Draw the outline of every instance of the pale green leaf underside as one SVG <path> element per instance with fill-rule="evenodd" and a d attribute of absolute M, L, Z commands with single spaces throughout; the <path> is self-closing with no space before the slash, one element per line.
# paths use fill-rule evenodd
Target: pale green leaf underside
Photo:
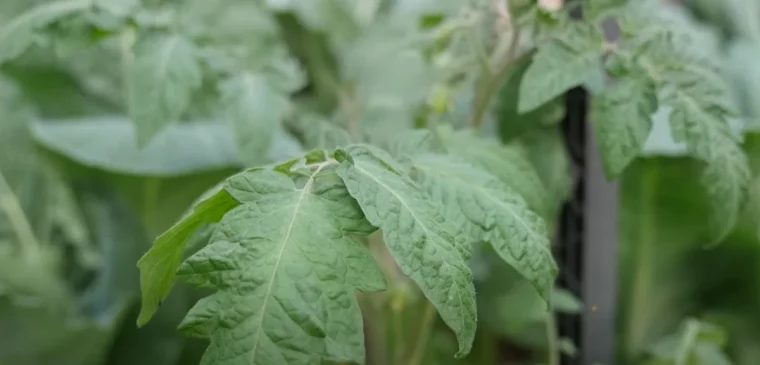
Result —
<path fill-rule="evenodd" d="M 601 156 L 605 173 L 610 180 L 620 175 L 628 164 L 636 158 L 642 149 L 652 129 L 652 116 L 656 111 L 658 106 L 655 85 L 645 80 L 639 80 L 632 78 L 623 78 L 613 87 L 594 97 L 591 107 L 591 119 L 594 128 L 597 144 L 601 152 Z"/>
<path fill-rule="evenodd" d="M 218 225 L 210 244 L 186 260 L 178 271 L 178 277 L 198 287 L 213 288 L 218 291 L 197 303 L 180 326 L 185 333 L 210 339 L 210 344 L 201 361 L 202 365 L 312 365 L 322 361 L 363 363 L 365 354 L 361 313 L 353 294 L 355 290 L 371 291 L 385 289 L 384 278 L 366 248 L 350 236 L 355 233 L 366 234 L 374 229 L 364 219 L 361 211 L 342 185 L 342 181 L 323 163 L 317 166 L 302 188 L 298 188 L 287 175 L 269 170 L 247 171 L 228 180 L 225 189 L 242 204 L 229 212 Z"/>
<path fill-rule="evenodd" d="M 245 73 L 229 81 L 221 87 L 228 117 L 234 129 L 239 153 L 242 161 L 249 166 L 261 163 L 270 147 L 288 106 L 287 97 L 272 87 L 263 75 Z"/>
<path fill-rule="evenodd" d="M 390 168 L 398 165 L 389 155 L 367 146 L 360 145 L 337 151 L 335 156 L 342 162 L 338 173 L 343 179 L 348 190 L 360 205 L 368 221 L 382 230 L 385 243 L 404 274 L 416 282 L 424 294 L 436 308 L 444 321 L 456 334 L 459 344 L 458 357 L 464 356 L 470 351 L 474 337 L 477 319 L 474 287 L 470 270 L 467 264 L 470 247 L 464 239 L 467 232 L 448 230 L 460 228 L 448 223 L 439 206 L 426 197 L 422 191 Z"/>
<path fill-rule="evenodd" d="M 130 115 L 137 128 L 137 144 L 144 147 L 151 139 L 168 125 L 178 121 L 190 103 L 192 92 L 201 86 L 201 71 L 194 46 L 189 40 L 177 35 L 159 35 L 141 41 L 135 47 L 135 53 L 127 72 L 128 96 L 128 103 Z"/>
<path fill-rule="evenodd" d="M 142 297 L 142 306 L 138 321 L 138 327 L 146 324 L 158 309 L 162 300 L 168 295 L 174 283 L 176 271 L 182 261 L 185 245 L 195 231 L 203 225 L 220 221 L 222 216 L 239 204 L 225 190 L 221 190 L 207 199 L 200 202 L 195 206 L 190 214 L 182 219 L 170 229 L 157 238 L 149 251 L 139 260 L 137 265 L 140 271 L 140 277 Z"/>
<path fill-rule="evenodd" d="M 585 82 L 600 66 L 600 60 L 603 50 L 603 36 L 593 24 L 575 23 L 567 27 L 556 39 L 539 48 L 523 78 L 520 87 L 518 110 L 521 113 L 529 112 L 545 104 L 571 88 Z"/>
<path fill-rule="evenodd" d="M 69 1 L 61 1 L 48 3 L 37 7 L 13 19 L 8 23 L 0 27 L 0 64 L 19 56 L 29 47 L 37 41 L 40 36 L 36 32 L 61 18 L 68 16 L 87 9 L 92 5 L 92 0 L 73 0 Z"/>
<path fill-rule="evenodd" d="M 543 298 L 548 301 L 558 269 L 551 252 L 547 229 L 544 220 L 528 209 L 525 201 L 495 177 L 467 163 L 458 161 L 450 157 L 437 155 L 423 155 L 414 159 L 413 166 L 416 170 L 415 179 L 428 193 L 432 200 L 442 202 L 448 225 L 456 224 L 460 227 L 457 231 L 469 233 L 471 245 L 488 241 L 502 259 L 533 284 Z"/>

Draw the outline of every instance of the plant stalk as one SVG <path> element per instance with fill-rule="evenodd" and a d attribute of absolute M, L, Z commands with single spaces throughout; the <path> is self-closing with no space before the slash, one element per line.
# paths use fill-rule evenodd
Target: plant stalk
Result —
<path fill-rule="evenodd" d="M 554 309 L 550 307 L 546 322 L 547 329 L 546 330 L 547 335 L 548 351 L 548 365 L 560 365 L 560 358 L 558 342 L 558 335 Z"/>
<path fill-rule="evenodd" d="M 510 68 L 513 63 L 518 46 L 520 34 L 520 31 L 516 26 L 509 36 L 507 49 L 503 56 L 501 54 L 499 45 L 494 52 L 495 69 L 486 71 L 487 76 L 480 87 L 476 92 L 473 108 L 472 118 L 470 121 L 470 126 L 475 129 L 479 129 L 482 124 L 491 101 L 494 95 L 502 84 Z"/>
<path fill-rule="evenodd" d="M 435 308 L 430 301 L 425 300 L 425 306 L 423 310 L 422 319 L 419 328 L 419 332 L 416 337 L 416 341 L 413 346 L 407 361 L 402 364 L 408 365 L 421 365 L 425 355 L 428 345 L 429 339 L 433 330 L 436 311 Z"/>

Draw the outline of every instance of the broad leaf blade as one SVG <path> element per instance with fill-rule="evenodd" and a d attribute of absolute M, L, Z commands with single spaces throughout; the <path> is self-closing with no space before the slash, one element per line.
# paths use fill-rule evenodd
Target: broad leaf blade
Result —
<path fill-rule="evenodd" d="M 356 290 L 379 290 L 385 287 L 384 278 L 367 250 L 350 236 L 358 225 L 366 226 L 360 210 L 342 186 L 342 182 L 325 169 L 327 164 L 321 163 L 300 189 L 284 174 L 268 170 L 258 170 L 237 175 L 227 182 L 225 189 L 242 204 L 225 215 L 208 246 L 189 258 L 179 269 L 178 275 L 190 284 L 219 289 L 216 293 L 200 301 L 191 311 L 181 326 L 183 330 L 197 336 L 209 337 L 211 342 L 201 364 L 282 365 L 319 363 L 323 360 L 336 362 L 347 361 L 364 362 L 363 331 L 361 313 L 352 292 Z"/>
<path fill-rule="evenodd" d="M 518 111 L 524 113 L 534 110 L 560 95 L 569 89 L 586 81 L 600 65 L 600 59 L 604 46 L 603 36 L 593 24 L 575 23 L 570 26 L 554 40 L 539 48 L 529 68 L 524 75 L 520 88 Z"/>
<path fill-rule="evenodd" d="M 469 257 L 470 246 L 462 240 L 464 232 L 450 232 L 446 220 L 438 205 L 434 204 L 416 187 L 397 173 L 398 169 L 392 167 L 399 165 L 386 154 L 366 146 L 359 145 L 336 151 L 336 157 L 341 163 L 338 173 L 343 179 L 350 194 L 357 200 L 369 222 L 382 229 L 385 242 L 403 273 L 413 279 L 436 308 L 444 321 L 456 334 L 459 344 L 458 358 L 470 352 L 475 333 L 476 317 L 475 293 L 471 273 L 466 261 Z"/>
<path fill-rule="evenodd" d="M 41 29 L 62 18 L 85 10 L 91 6 L 93 0 L 73 0 L 69 1 L 61 1 L 48 3 L 37 7 L 15 18 L 0 28 L 0 64 L 17 57 L 37 41 L 40 36 L 37 32 Z"/>
<path fill-rule="evenodd" d="M 597 143 L 601 151 L 601 156 L 605 173 L 609 179 L 616 178 L 641 151 L 652 129 L 652 116 L 656 111 L 658 106 L 655 85 L 650 81 L 631 78 L 623 78 L 618 84 L 593 98 L 591 109 L 591 120 L 593 124 Z"/>
<path fill-rule="evenodd" d="M 224 190 L 221 190 L 212 196 L 196 205 L 190 215 L 186 216 L 170 229 L 157 238 L 152 248 L 139 260 L 137 265 L 140 270 L 140 279 L 142 295 L 142 308 L 138 320 L 138 327 L 146 324 L 157 310 L 161 302 L 169 293 L 173 285 L 176 271 L 182 260 L 186 242 L 190 239 L 191 235 L 202 225 L 217 222 L 230 210 L 239 204 Z"/>
<path fill-rule="evenodd" d="M 140 147 L 146 146 L 151 139 L 168 125 L 178 121 L 190 103 L 192 92 L 201 86 L 201 71 L 198 61 L 195 47 L 189 40 L 176 35 L 159 35 L 144 39 L 135 46 L 135 54 L 127 72 L 128 92 L 128 100 L 130 115 L 137 127 L 137 142 Z"/>
<path fill-rule="evenodd" d="M 241 160 L 248 165 L 253 165 L 262 162 L 262 157 L 268 152 L 288 106 L 287 97 L 272 87 L 265 77 L 261 75 L 247 73 L 229 81 L 221 87 L 229 121 L 232 123 Z"/>
<path fill-rule="evenodd" d="M 439 133 L 448 152 L 491 173 L 523 198 L 531 209 L 543 217 L 547 217 L 551 209 L 551 203 L 548 199 L 548 194 L 540 177 L 521 149 L 516 146 L 504 146 L 496 142 L 483 139 L 478 137 L 470 131 L 454 131 L 449 128 L 440 128 Z"/>
<path fill-rule="evenodd" d="M 414 168 L 421 173 L 416 174 L 416 179 L 428 192 L 432 199 L 446 202 L 460 209 L 451 211 L 446 209 L 448 219 L 462 225 L 458 231 L 469 232 L 471 236 L 470 245 L 488 241 L 499 256 L 520 274 L 532 283 L 544 300 L 548 301 L 558 269 L 551 252 L 547 229 L 544 220 L 528 209 L 524 200 L 495 177 L 467 163 L 443 156 L 428 155 L 416 158 L 413 163 Z"/>

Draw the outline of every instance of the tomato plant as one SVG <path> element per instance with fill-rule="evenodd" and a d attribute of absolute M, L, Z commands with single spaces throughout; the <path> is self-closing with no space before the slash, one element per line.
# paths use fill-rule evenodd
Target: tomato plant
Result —
<path fill-rule="evenodd" d="M 582 86 L 592 93 L 590 120 L 607 176 L 615 180 L 644 151 L 659 109 L 669 107 L 669 136 L 695 159 L 707 202 L 709 241 L 716 244 L 732 231 L 749 196 L 750 166 L 730 121 L 739 114 L 717 64 L 693 47 L 698 38 L 660 15 L 658 2 L 605 0 L 569 2 L 501 1 L 415 1 L 63 0 L 7 3 L 0 34 L 3 104 L 16 130 L 2 133 L 32 157 L 18 168 L 44 174 L 32 180 L 45 183 L 42 226 L 35 227 L 23 196 L 26 180 L 0 180 L 12 239 L 11 271 L 44 266 L 47 287 L 27 288 L 59 308 L 64 297 L 79 315 L 84 308 L 109 318 L 101 323 L 89 317 L 80 331 L 89 337 L 102 330 L 101 340 L 135 338 L 142 330 L 115 329 L 125 316 L 163 336 L 193 301 L 178 329 L 184 334 L 209 340 L 201 364 L 448 363 L 454 358 L 473 363 L 495 363 L 496 333 L 539 350 L 537 358 L 558 365 L 560 350 L 573 354 L 573 345 L 556 336 L 553 311 L 578 313 L 580 304 L 570 294 L 553 286 L 558 270 L 550 249 L 555 218 L 571 186 L 569 165 L 558 125 L 564 113 L 563 94 Z M 504 305 L 514 305 L 520 316 L 517 328 L 492 327 L 481 318 L 503 316 Z M 132 276 L 110 270 L 138 262 L 140 293 Z M 38 166 L 34 143 L 57 168 L 55 173 Z M 168 363 L 192 355 L 176 341 Z M 684 333 L 695 337 L 707 326 L 688 322 Z M 75 285 L 60 282 L 59 266 L 66 266 Z M 103 357 L 102 353 L 81 353 L 90 362 Z M 9 357 L 17 363 L 34 363 L 34 358 Z M 140 294 L 139 316 L 130 302 Z M 617 37 L 609 32 L 610 21 L 619 29 Z M 54 238 L 65 241 L 48 251 Z M 71 263 L 66 252 L 80 256 Z"/>

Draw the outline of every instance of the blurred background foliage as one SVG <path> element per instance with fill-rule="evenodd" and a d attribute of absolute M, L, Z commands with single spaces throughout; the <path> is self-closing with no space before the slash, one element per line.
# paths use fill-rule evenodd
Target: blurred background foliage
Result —
<path fill-rule="evenodd" d="M 466 125 L 477 99 L 472 86 L 484 82 L 477 71 L 483 49 L 495 48 L 498 15 L 487 1 L 415 0 L 184 0 L 96 0 L 103 11 L 73 16 L 42 30 L 38 44 L 0 67 L 0 360 L 0 365 L 198 364 L 205 342 L 179 336 L 175 326 L 202 293 L 184 286 L 176 287 L 153 321 L 140 330 L 134 326 L 139 304 L 137 261 L 158 234 L 170 227 L 199 196 L 233 173 L 248 166 L 283 160 L 315 147 L 331 148 L 354 138 L 343 130 L 383 145 L 396 131 L 443 119 Z M 760 248 L 757 223 L 760 215 L 760 111 L 760 2 L 749 0 L 692 0 L 683 5 L 664 5 L 655 12 L 671 26 L 695 37 L 694 50 L 721 63 L 744 115 L 736 123 L 756 175 L 753 193 L 741 222 L 720 247 L 704 249 L 707 203 L 699 183 L 697 166 L 669 136 L 666 110 L 660 110 L 643 159 L 628 168 L 621 182 L 619 301 L 617 364 L 754 365 L 760 363 Z M 547 351 L 555 348 L 572 357 L 578 352 L 571 340 L 558 337 L 537 293 L 509 267 L 482 249 L 471 263 L 478 290 L 479 330 L 473 352 L 466 360 L 454 361 L 455 340 L 441 323 L 431 335 L 424 364 L 538 364 L 547 362 Z M 493 107 L 487 111 L 482 131 L 506 146 L 465 146 L 461 148 L 504 148 L 504 156 L 524 163 L 520 173 L 535 174 L 536 186 L 513 186 L 528 198 L 530 205 L 553 225 L 575 181 L 559 125 L 565 114 L 564 100 L 556 100 L 529 114 L 517 114 L 517 91 L 530 57 L 510 68 Z M 125 73 L 138 32 L 176 32 L 192 39 L 201 51 L 202 81 L 181 121 L 167 127 L 142 149 L 137 146 L 141 137 L 130 119 Z M 409 339 L 418 340 L 423 303 L 416 287 L 398 277 L 387 292 L 363 298 L 370 364 L 391 364 L 406 351 Z M 289 99 L 283 124 L 266 132 L 273 136 L 253 145 L 241 137 L 258 135 L 224 112 L 229 109 L 220 80 L 238 77 L 241 70 L 267 79 L 266 100 Z M 535 39 L 561 22 L 529 0 L 512 0 L 513 19 L 538 28 Z M 0 0 L 0 25 L 28 10 L 55 0 Z M 554 310 L 571 315 L 581 314 L 584 305 L 568 291 L 554 290 Z M 204 243 L 203 233 L 194 238 L 196 248 Z"/>

